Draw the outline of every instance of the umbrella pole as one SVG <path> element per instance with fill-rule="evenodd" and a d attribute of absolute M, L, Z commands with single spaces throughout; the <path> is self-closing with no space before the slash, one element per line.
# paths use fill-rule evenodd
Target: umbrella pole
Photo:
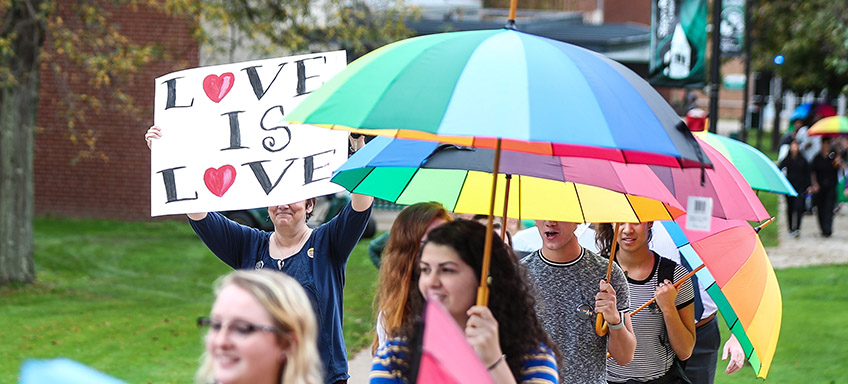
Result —
<path fill-rule="evenodd" d="M 704 263 L 697 268 L 693 270 L 683 277 L 678 281 L 673 284 L 675 288 L 679 288 L 680 285 L 696 273 L 705 267 Z M 652 303 L 656 301 L 656 296 L 635 310 L 630 313 L 630 317 L 648 306 Z"/>
<path fill-rule="evenodd" d="M 506 229 L 508 221 L 507 220 L 508 207 L 509 199 L 509 191 L 511 182 L 512 174 L 506 174 L 505 177 L 506 180 L 505 185 L 505 189 L 504 206 L 502 218 L 501 232 L 500 234 L 501 238 L 505 243 L 506 237 Z"/>
<path fill-rule="evenodd" d="M 510 5 L 508 19 L 508 25 L 511 25 L 510 24 L 514 26 L 516 17 L 517 5 L 517 0 L 510 0 Z"/>
<path fill-rule="evenodd" d="M 488 220 L 484 248 L 483 259 L 480 276 L 480 285 L 478 288 L 476 305 L 486 306 L 488 302 L 489 291 L 488 287 L 489 273 L 494 232 L 493 228 L 495 197 L 496 199 L 497 181 L 501 151 L 501 139 L 498 137 L 495 149 L 493 165 L 493 177 Z"/>
<path fill-rule="evenodd" d="M 605 279 L 608 283 L 610 281 L 612 268 L 616 252 L 617 242 L 617 235 L 619 228 L 620 223 L 616 223 L 614 227 L 610 252 L 608 267 Z M 604 319 L 602 314 L 598 313 L 596 318 L 595 331 L 598 336 L 603 336 L 607 334 L 608 330 L 608 326 Z"/>

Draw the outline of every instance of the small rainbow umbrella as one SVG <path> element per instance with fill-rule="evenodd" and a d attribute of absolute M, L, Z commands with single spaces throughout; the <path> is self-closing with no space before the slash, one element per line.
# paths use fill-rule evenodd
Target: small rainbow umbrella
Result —
<path fill-rule="evenodd" d="M 842 116 L 832 116 L 821 119 L 817 122 L 807 131 L 808 135 L 820 135 L 829 136 L 848 135 L 848 117 Z"/>
<path fill-rule="evenodd" d="M 782 297 L 775 273 L 757 233 L 747 222 L 740 220 L 724 220 L 712 217 L 710 232 L 685 229 L 687 216 L 683 215 L 673 222 L 661 222 L 689 266 L 695 270 L 702 265 L 707 266 L 696 273 L 700 283 L 716 304 L 729 328 L 739 341 L 758 377 L 766 378 L 774 355 L 779 336 L 782 314 Z"/>
<path fill-rule="evenodd" d="M 753 189 L 793 196 L 797 196 L 797 193 L 783 173 L 777 167 L 771 159 L 757 149 L 743 142 L 705 131 L 694 132 L 695 136 L 720 153 L 737 169 Z"/>

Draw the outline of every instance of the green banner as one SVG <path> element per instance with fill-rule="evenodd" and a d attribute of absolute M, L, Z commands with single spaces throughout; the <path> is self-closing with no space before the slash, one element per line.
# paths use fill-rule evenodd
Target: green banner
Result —
<path fill-rule="evenodd" d="M 722 55 L 731 56 L 740 55 L 744 53 L 745 19 L 745 0 L 722 0 L 721 21 L 721 36 L 720 47 Z"/>
<path fill-rule="evenodd" d="M 706 30 L 707 0 L 653 0 L 652 5 L 651 36 L 651 51 L 649 81 L 653 86 L 694 88 L 703 86 L 705 81 L 706 51 L 707 34 Z"/>

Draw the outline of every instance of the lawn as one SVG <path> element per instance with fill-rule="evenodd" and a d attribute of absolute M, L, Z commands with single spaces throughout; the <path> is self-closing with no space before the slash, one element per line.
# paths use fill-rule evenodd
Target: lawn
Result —
<path fill-rule="evenodd" d="M 35 223 L 35 260 L 38 282 L 32 286 L 0 288 L 0 383 L 16 383 L 20 365 L 24 358 L 68 357 L 131 383 L 185 383 L 191 381 L 202 351 L 201 334 L 195 326 L 196 317 L 208 314 L 213 298 L 211 286 L 215 279 L 230 270 L 207 250 L 183 220 L 131 223 L 113 221 L 40 218 Z M 344 330 L 350 351 L 358 351 L 369 343 L 372 328 L 371 301 L 376 270 L 367 258 L 365 241 L 358 245 L 348 265 Z"/>

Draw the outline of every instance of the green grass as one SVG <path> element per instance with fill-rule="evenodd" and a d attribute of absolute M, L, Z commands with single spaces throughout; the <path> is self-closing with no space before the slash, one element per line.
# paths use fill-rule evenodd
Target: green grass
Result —
<path fill-rule="evenodd" d="M 35 285 L 0 288 L 0 383 L 16 383 L 22 359 L 65 357 L 76 360 L 131 383 L 185 383 L 191 381 L 202 350 L 202 333 L 195 328 L 195 318 L 209 313 L 213 297 L 210 287 L 216 278 L 231 270 L 207 250 L 184 221 L 167 221 L 136 223 L 96 220 L 40 219 L 35 222 L 35 261 L 38 281 Z M 372 334 L 371 305 L 377 271 L 367 258 L 367 240 L 358 245 L 348 264 L 344 329 L 349 351 L 357 351 L 366 346 Z"/>
<path fill-rule="evenodd" d="M 843 324 L 848 315 L 848 307 L 842 304 L 848 301 L 848 265 L 822 266 L 794 268 L 777 271 L 777 277 L 780 284 L 783 300 L 783 312 L 781 332 L 774 360 L 766 382 L 770 384 L 795 383 L 843 383 L 848 375 L 848 347 L 848 332 Z M 716 375 L 716 384 L 762 382 L 753 377 L 753 371 L 748 365 L 738 373 L 730 376 L 723 373 L 727 363 L 720 361 L 718 369 L 720 373 Z M 728 335 L 727 330 L 722 323 L 722 335 Z"/>

